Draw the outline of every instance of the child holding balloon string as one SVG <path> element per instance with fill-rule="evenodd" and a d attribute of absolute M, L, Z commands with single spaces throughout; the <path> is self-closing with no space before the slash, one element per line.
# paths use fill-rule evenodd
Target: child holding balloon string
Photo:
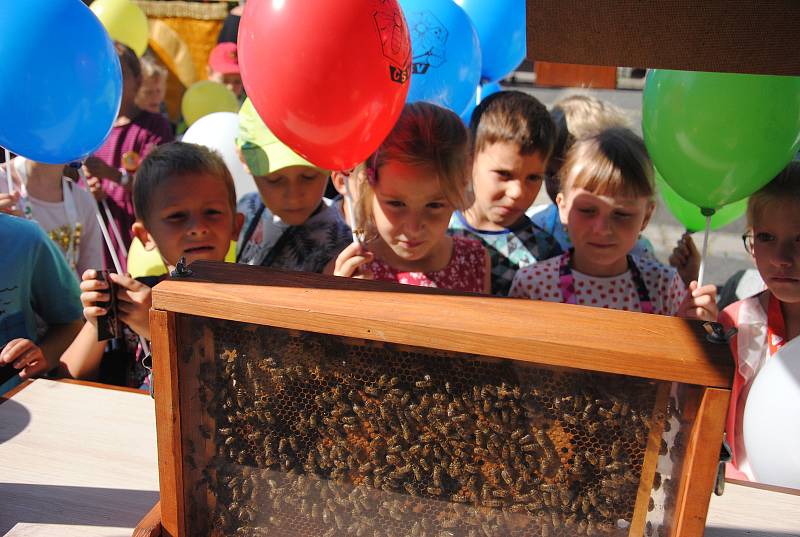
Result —
<path fill-rule="evenodd" d="M 120 61 L 123 81 L 122 97 L 119 112 L 109 135 L 101 147 L 85 160 L 84 167 L 89 189 L 104 206 L 107 223 L 112 230 L 112 239 L 122 270 L 126 269 L 125 257 L 132 241 L 131 228 L 135 221 L 135 216 L 131 193 L 133 175 L 144 157 L 157 146 L 170 141 L 174 138 L 171 125 L 163 115 L 143 110 L 136 105 L 136 99 L 142 79 L 141 64 L 133 50 L 121 43 L 114 43 Z M 110 252 L 106 252 L 106 267 L 114 267 Z"/>
<path fill-rule="evenodd" d="M 160 146 L 146 158 L 137 172 L 133 188 L 133 197 L 137 218 L 132 230 L 147 250 L 157 250 L 170 272 L 183 259 L 187 265 L 198 260 L 223 261 L 231 241 L 238 235 L 243 219 L 236 211 L 235 187 L 230 172 L 221 157 L 215 152 L 203 146 L 187 143 L 177 142 Z M 167 275 L 134 278 L 127 274 L 112 273 L 108 275 L 116 292 L 118 318 L 123 325 L 122 334 L 107 346 L 105 341 L 98 341 L 98 317 L 107 315 L 109 282 L 100 279 L 96 270 L 87 270 L 82 276 L 80 301 L 87 321 L 78 335 L 61 357 L 60 374 L 67 377 L 93 380 L 143 389 L 149 389 L 150 380 L 144 359 L 150 332 L 148 313 L 151 305 L 151 288 Z"/>
<path fill-rule="evenodd" d="M 771 359 L 782 346 L 800 334 L 800 161 L 793 161 L 769 183 L 750 197 L 747 209 L 747 230 L 743 238 L 767 289 L 756 295 L 731 304 L 720 313 L 720 321 L 727 330 L 736 327 L 737 333 L 730 339 L 730 347 L 736 361 L 736 368 L 726 427 L 727 440 L 732 452 L 732 460 L 727 469 L 727 477 L 748 480 L 754 479 L 743 439 L 743 417 L 750 387 L 767 360 Z"/>
<path fill-rule="evenodd" d="M 645 229 L 654 210 L 654 171 L 642 139 L 627 129 L 613 128 L 577 142 L 570 151 L 561 172 L 561 191 L 557 197 L 561 218 L 566 224 L 573 248 L 560 256 L 520 269 L 514 279 L 509 296 L 550 301 L 715 321 L 717 316 L 715 285 L 709 285 L 698 288 L 697 282 L 691 282 L 688 291 L 675 269 L 660 264 L 652 258 L 639 258 L 631 253 L 641 232 Z"/>
<path fill-rule="evenodd" d="M 447 229 L 453 210 L 466 208 L 470 201 L 469 178 L 469 134 L 458 116 L 450 111 L 429 103 L 417 102 L 405 106 L 395 126 L 378 150 L 363 164 L 355 169 L 357 192 L 354 211 L 362 241 L 350 244 L 325 271 L 338 276 L 363 278 L 464 291 L 488 293 L 490 289 L 490 260 L 484 247 L 477 240 L 447 235 Z"/>

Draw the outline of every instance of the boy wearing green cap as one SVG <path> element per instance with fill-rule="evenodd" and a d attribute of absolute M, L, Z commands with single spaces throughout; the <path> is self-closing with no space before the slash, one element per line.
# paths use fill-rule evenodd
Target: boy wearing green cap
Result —
<path fill-rule="evenodd" d="M 237 144 L 243 162 L 255 179 L 258 192 L 245 195 L 239 202 L 237 210 L 246 217 L 237 245 L 237 262 L 298 271 L 321 272 L 329 261 L 351 242 L 352 234 L 338 211 L 327 205 L 323 199 L 328 173 L 311 164 L 282 143 L 267 129 L 248 98 L 240 110 L 240 130 Z"/>

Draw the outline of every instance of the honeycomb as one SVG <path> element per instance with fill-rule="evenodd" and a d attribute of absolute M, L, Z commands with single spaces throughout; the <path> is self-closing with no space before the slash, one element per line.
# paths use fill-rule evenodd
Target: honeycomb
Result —
<path fill-rule="evenodd" d="M 399 536 L 430 537 L 627 535 L 633 514 L 655 402 L 655 381 L 537 365 L 516 361 L 409 347 L 225 321 L 185 317 L 187 342 L 181 351 L 182 365 L 182 405 L 196 405 L 203 417 L 183 424 L 188 535 L 295 536 Z"/>

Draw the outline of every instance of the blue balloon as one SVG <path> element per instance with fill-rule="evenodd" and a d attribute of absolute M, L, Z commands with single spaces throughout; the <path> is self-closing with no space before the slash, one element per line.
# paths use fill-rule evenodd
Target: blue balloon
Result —
<path fill-rule="evenodd" d="M 81 0 L 24 0 L 4 3 L 3 12 L 5 30 L 0 33 L 0 102 L 2 106 L 0 117 L 0 146 L 36 161 L 57 164 L 81 160 L 98 148 L 108 135 L 119 110 L 122 93 L 122 75 L 119 60 L 113 44 L 99 20 Z"/>
<path fill-rule="evenodd" d="M 474 110 L 481 101 L 492 94 L 502 91 L 502 88 L 498 82 L 492 82 L 487 84 L 479 86 L 480 92 L 479 96 L 477 89 L 470 103 L 465 111 L 461 114 L 461 118 L 464 123 L 469 126 Z"/>
<path fill-rule="evenodd" d="M 471 18 L 479 37 L 482 55 L 482 81 L 500 81 L 517 68 L 527 55 L 525 0 L 455 0 Z"/>
<path fill-rule="evenodd" d="M 478 36 L 467 14 L 451 0 L 400 0 L 400 5 L 404 13 L 410 33 L 413 57 L 411 83 L 406 102 L 427 101 L 448 108 L 460 114 L 468 105 L 480 80 L 481 58 Z"/>

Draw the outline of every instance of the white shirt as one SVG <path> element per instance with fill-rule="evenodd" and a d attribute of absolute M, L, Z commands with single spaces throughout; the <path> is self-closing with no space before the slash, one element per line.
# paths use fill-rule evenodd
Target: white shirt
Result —
<path fill-rule="evenodd" d="M 93 196 L 66 176 L 62 180 L 65 199 L 59 202 L 47 202 L 28 195 L 25 200 L 32 212 L 32 217 L 58 247 L 80 281 L 81 274 L 87 269 L 102 269 L 104 260 L 102 235 L 95 214 L 96 201 Z M 0 193 L 8 193 L 8 185 L 5 172 L 5 165 L 0 172 Z M 23 157 L 16 157 L 16 161 Z"/>
<path fill-rule="evenodd" d="M 641 312 L 640 301 L 636 285 L 629 270 L 620 275 L 608 277 L 598 277 L 587 275 L 573 269 L 576 304 L 612 309 Z M 639 270 L 653 306 L 653 313 L 671 316 L 676 314 L 687 293 L 686 287 L 674 268 L 665 266 L 650 258 L 642 259 L 632 255 L 634 262 Z M 559 283 L 559 268 L 563 255 L 521 268 L 517 273 L 512 284 L 509 296 L 556 302 L 565 302 Z"/>

